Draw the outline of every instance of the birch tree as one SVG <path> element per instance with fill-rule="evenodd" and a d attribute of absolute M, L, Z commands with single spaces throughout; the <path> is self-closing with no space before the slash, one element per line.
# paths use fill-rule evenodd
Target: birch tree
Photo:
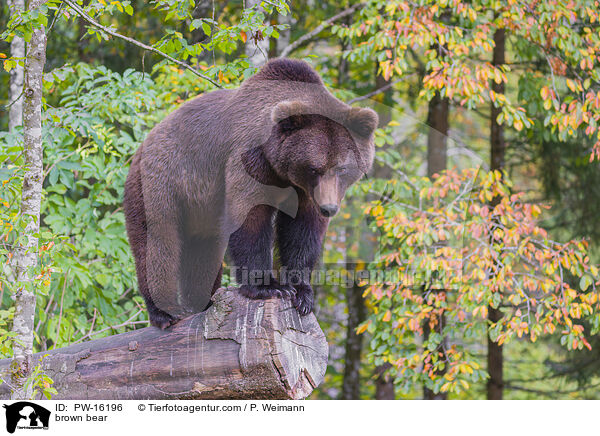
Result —
<path fill-rule="evenodd" d="M 33 32 L 27 46 L 24 77 L 23 106 L 23 124 L 25 168 L 22 188 L 21 215 L 27 219 L 27 225 L 16 246 L 14 256 L 17 278 L 17 289 L 15 295 L 15 311 L 13 325 L 15 337 L 11 379 L 12 383 L 12 399 L 25 399 L 32 396 L 31 387 L 27 387 L 25 382 L 32 370 L 33 338 L 35 306 L 36 302 L 34 277 L 32 271 L 38 262 L 38 238 L 43 174 L 43 154 L 41 120 L 42 98 L 42 79 L 46 56 L 46 41 L 45 26 L 39 25 Z M 29 10 L 37 9 L 45 0 L 30 0 Z"/>
<path fill-rule="evenodd" d="M 15 127 L 22 125 L 22 121 L 23 101 L 22 96 L 24 73 L 22 65 L 18 64 L 10 71 L 9 94 L 9 102 L 10 106 L 9 113 L 9 131 L 14 131 Z M 11 58 L 25 58 L 25 43 L 23 37 L 15 36 L 11 43 Z M 15 14 L 24 10 L 25 6 L 24 0 L 8 0 L 8 4 L 11 14 Z"/>

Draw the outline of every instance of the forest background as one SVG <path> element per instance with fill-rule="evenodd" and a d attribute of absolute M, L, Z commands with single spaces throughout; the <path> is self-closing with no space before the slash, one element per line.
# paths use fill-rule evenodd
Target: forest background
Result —
<path fill-rule="evenodd" d="M 122 207 L 123 188 L 131 156 L 152 127 L 184 101 L 219 87 L 236 87 L 269 58 L 284 56 L 305 59 L 318 70 L 329 90 L 346 102 L 373 107 L 381 117 L 376 136 L 377 156 L 372 172 L 349 191 L 342 211 L 330 225 L 319 270 L 344 278 L 360 276 L 356 271 L 372 271 L 371 280 L 328 280 L 316 286 L 316 314 L 331 347 L 327 379 L 310 398 L 353 399 L 465 399 L 600 398 L 599 232 L 594 218 L 600 213 L 600 42 L 598 1 L 528 0 L 432 0 L 354 2 L 255 0 L 221 2 L 185 0 L 125 1 L 93 0 L 10 0 L 0 5 L 0 182 L 0 358 L 15 358 L 16 368 L 10 381 L 21 396 L 53 393 L 52 381 L 38 370 L 18 371 L 29 354 L 147 326 L 147 315 L 137 289 L 134 265 L 126 237 Z M 29 311 L 34 314 L 32 326 L 21 323 Z"/>

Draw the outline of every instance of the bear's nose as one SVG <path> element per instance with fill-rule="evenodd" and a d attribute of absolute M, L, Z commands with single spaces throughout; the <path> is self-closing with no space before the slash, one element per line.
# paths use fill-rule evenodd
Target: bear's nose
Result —
<path fill-rule="evenodd" d="M 320 207 L 320 213 L 326 217 L 331 217 L 335 215 L 338 211 L 338 206 L 334 204 L 327 204 L 325 205 L 321 205 Z"/>

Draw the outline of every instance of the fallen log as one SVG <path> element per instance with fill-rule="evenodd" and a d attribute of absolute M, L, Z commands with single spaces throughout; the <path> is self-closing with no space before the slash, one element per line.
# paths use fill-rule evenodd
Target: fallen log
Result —
<path fill-rule="evenodd" d="M 52 399 L 120 400 L 165 399 L 301 399 L 309 395 L 323 380 L 327 364 L 328 349 L 325 337 L 313 313 L 301 318 L 288 299 L 250 300 L 242 296 L 233 288 L 221 288 L 213 297 L 213 304 L 207 311 L 188 317 L 165 331 L 150 327 L 36 354 L 37 361 L 45 354 L 42 362 L 45 373 L 51 377 L 58 392 Z M 7 374 L 11 359 L 0 360 L 0 373 Z M 0 398 L 9 399 L 9 386 L 2 384 L 0 388 Z"/>

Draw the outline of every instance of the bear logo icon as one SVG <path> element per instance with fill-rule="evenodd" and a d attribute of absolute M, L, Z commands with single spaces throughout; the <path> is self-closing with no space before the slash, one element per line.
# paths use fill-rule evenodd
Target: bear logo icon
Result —
<path fill-rule="evenodd" d="M 22 428 L 29 428 L 33 429 L 37 428 L 44 429 L 48 429 L 50 416 L 51 412 L 43 407 L 33 403 L 24 401 L 20 401 L 9 405 L 4 405 L 6 417 L 6 428 L 9 433 L 14 433 L 17 427 Z"/>

